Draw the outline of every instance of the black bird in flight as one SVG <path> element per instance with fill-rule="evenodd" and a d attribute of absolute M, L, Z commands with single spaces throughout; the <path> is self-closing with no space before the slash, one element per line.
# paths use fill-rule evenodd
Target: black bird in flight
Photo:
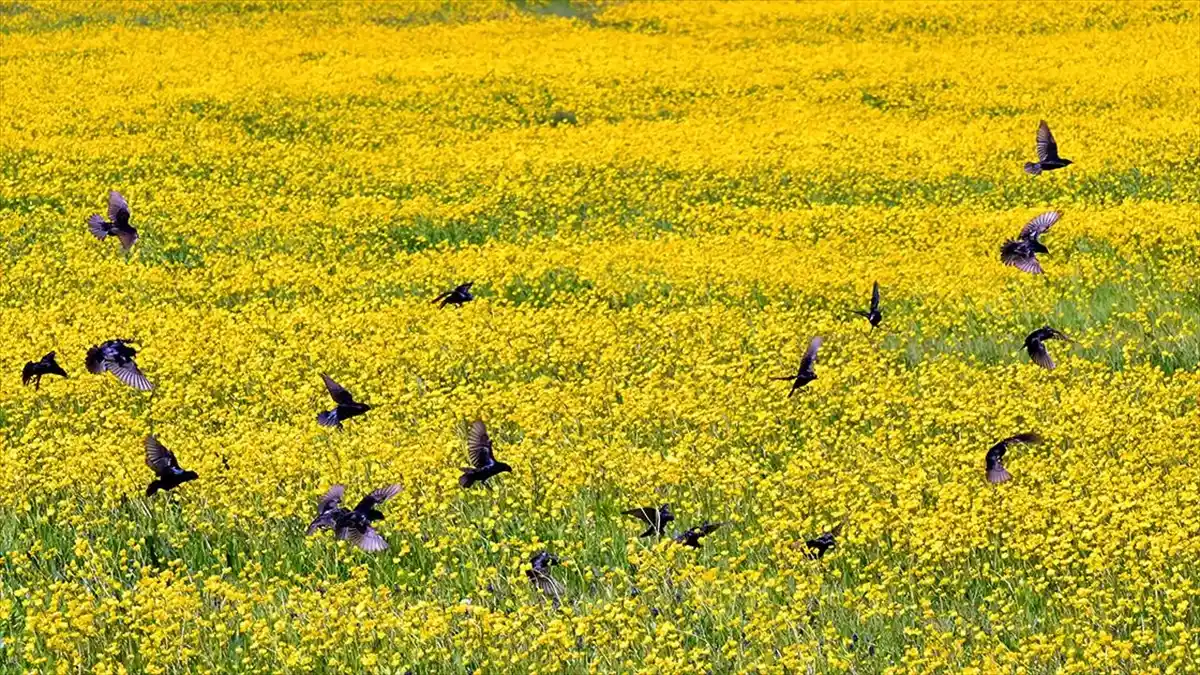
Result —
<path fill-rule="evenodd" d="M 459 482 L 461 487 L 468 488 L 478 482 L 487 485 L 486 481 L 499 473 L 512 471 L 511 467 L 506 463 L 495 461 L 492 442 L 482 421 L 474 421 L 468 430 L 467 441 L 468 454 L 472 467 L 462 467 L 462 475 Z"/>
<path fill-rule="evenodd" d="M 1034 444 L 1042 442 L 1041 436 L 1031 432 L 1016 435 L 1005 439 L 992 446 L 988 451 L 985 458 L 986 476 L 988 481 L 994 484 L 1006 482 L 1012 478 L 1011 474 L 1007 471 L 1002 462 L 1004 456 L 1009 445 L 1016 444 Z"/>
<path fill-rule="evenodd" d="M 321 373 L 322 378 L 330 396 L 337 405 L 333 410 L 322 412 L 317 415 L 318 424 L 325 427 L 336 427 L 342 430 L 342 423 L 351 418 L 362 415 L 371 409 L 370 405 L 355 401 L 352 395 L 343 387 L 331 379 L 328 375 Z"/>
<path fill-rule="evenodd" d="M 814 368 L 817 360 L 817 352 L 823 341 L 822 337 L 814 337 L 802 359 L 797 374 L 793 376 L 772 377 L 773 380 L 792 381 L 793 383 L 788 395 L 789 398 L 798 390 L 817 378 Z"/>
<path fill-rule="evenodd" d="M 648 527 L 639 537 L 659 536 L 663 534 L 665 526 L 675 519 L 669 505 L 663 504 L 657 508 L 653 507 L 642 507 L 624 511 L 621 514 L 632 516 L 645 523 Z"/>
<path fill-rule="evenodd" d="M 880 302 L 880 292 L 877 280 L 873 286 L 872 298 L 869 311 L 857 310 L 852 310 L 857 314 L 867 319 L 873 329 L 882 321 L 882 314 L 879 308 Z"/>
<path fill-rule="evenodd" d="M 1025 338 L 1024 347 L 1033 362 L 1040 366 L 1052 371 L 1056 366 L 1044 344 L 1044 340 L 1056 339 L 1071 342 L 1070 338 L 1061 332 L 1048 326 L 1045 326 L 1034 331 Z"/>
<path fill-rule="evenodd" d="M 151 496 L 160 490 L 171 490 L 185 482 L 195 480 L 199 477 L 196 472 L 183 470 L 172 452 L 160 443 L 154 435 L 148 435 L 144 441 L 146 465 L 155 472 L 157 478 L 148 485 L 145 496 Z"/>
<path fill-rule="evenodd" d="M 104 240 L 107 236 L 112 235 L 116 236 L 120 242 L 124 251 L 129 251 L 138 238 L 137 230 L 129 224 L 130 216 L 129 206 L 123 196 L 117 191 L 109 191 L 108 216 L 109 220 L 105 221 L 99 214 L 92 214 L 87 220 L 90 232 L 100 240 Z"/>
<path fill-rule="evenodd" d="M 674 541 L 682 545 L 697 549 L 700 548 L 699 540 L 720 528 L 725 523 L 705 523 L 700 526 L 691 528 L 674 536 Z"/>
<path fill-rule="evenodd" d="M 384 516 L 376 507 L 390 499 L 400 492 L 402 488 L 399 484 L 393 484 L 373 491 L 362 499 L 351 511 L 341 507 L 340 503 L 344 495 L 344 485 L 334 485 L 318 500 L 317 515 L 307 528 L 306 534 L 310 535 L 320 530 L 333 528 L 337 539 L 349 541 L 365 552 L 378 552 L 386 549 L 389 545 L 370 524 L 382 520 Z"/>
<path fill-rule="evenodd" d="M 434 303 L 440 303 L 439 307 L 444 307 L 448 304 L 458 306 L 475 299 L 470 290 L 474 282 L 472 281 L 460 285 L 449 291 L 444 292 L 432 301 Z"/>
<path fill-rule="evenodd" d="M 1050 229 L 1061 218 L 1061 213 L 1057 211 L 1050 211 L 1038 215 L 1026 224 L 1015 240 L 1008 240 L 1002 245 L 1000 258 L 1003 263 L 1033 274 L 1040 274 L 1044 271 L 1036 257 L 1036 253 L 1048 253 L 1048 249 L 1039 241 L 1039 237 Z"/>
<path fill-rule="evenodd" d="M 133 341 L 128 339 L 113 339 L 90 348 L 87 353 L 85 363 L 87 370 L 94 374 L 101 374 L 106 371 L 110 372 L 121 381 L 127 385 L 143 391 L 151 390 L 153 386 L 140 370 L 134 360 L 137 350 L 130 346 Z"/>
<path fill-rule="evenodd" d="M 43 375 L 57 375 L 67 378 L 67 374 L 56 361 L 55 352 L 50 352 L 42 357 L 39 361 L 26 363 L 22 371 L 22 383 L 26 386 L 32 381 L 35 386 L 35 391 L 40 389 L 40 381 Z"/>
<path fill-rule="evenodd" d="M 845 520 L 830 530 L 804 542 L 804 546 L 809 549 L 808 557 L 815 559 L 822 559 L 827 551 L 836 547 L 836 539 L 841 533 L 845 524 Z"/>
<path fill-rule="evenodd" d="M 1039 125 L 1036 144 L 1038 162 L 1027 162 L 1024 167 L 1025 172 L 1031 175 L 1038 175 L 1044 171 L 1053 170 L 1063 168 L 1073 163 L 1072 160 L 1059 157 L 1057 144 L 1046 122 L 1042 120 Z"/>
<path fill-rule="evenodd" d="M 534 554 L 530 560 L 531 567 L 525 572 L 535 589 L 541 592 L 551 599 L 556 608 L 565 593 L 565 587 L 558 581 L 552 577 L 550 567 L 561 562 L 557 556 L 543 550 Z"/>

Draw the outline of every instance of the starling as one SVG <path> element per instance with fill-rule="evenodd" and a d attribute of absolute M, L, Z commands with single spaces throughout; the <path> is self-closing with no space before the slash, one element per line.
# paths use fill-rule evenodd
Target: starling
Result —
<path fill-rule="evenodd" d="M 882 319 L 882 314 L 879 308 L 880 300 L 880 294 L 878 282 L 876 281 L 873 286 L 872 298 L 869 311 L 857 310 L 852 310 L 857 314 L 867 319 L 873 328 L 877 327 Z"/>
<path fill-rule="evenodd" d="M 1038 162 L 1030 162 L 1025 164 L 1024 168 L 1025 172 L 1031 175 L 1038 175 L 1044 171 L 1053 170 L 1063 168 L 1073 163 L 1071 160 L 1059 157 L 1057 144 L 1046 122 L 1042 120 L 1039 125 L 1036 143 Z"/>
<path fill-rule="evenodd" d="M 706 523 L 698 527 L 694 527 L 678 534 L 674 538 L 674 542 L 696 549 L 700 548 L 699 540 L 703 537 L 715 531 L 725 523 Z"/>
<path fill-rule="evenodd" d="M 460 285 L 449 291 L 444 292 L 432 301 L 434 303 L 440 303 L 439 307 L 444 307 L 448 304 L 458 306 L 475 299 L 470 290 L 474 282 L 472 281 Z"/>
<path fill-rule="evenodd" d="M 55 352 L 50 352 L 42 357 L 39 361 L 26 363 L 22 371 L 22 383 L 26 386 L 32 381 L 35 386 L 35 391 L 40 389 L 40 381 L 43 375 L 57 375 L 67 378 L 67 374 L 56 361 L 55 356 Z"/>
<path fill-rule="evenodd" d="M 158 477 L 147 486 L 146 496 L 151 496 L 160 490 L 171 490 L 185 482 L 195 480 L 199 477 L 196 472 L 182 470 L 173 452 L 162 445 L 154 435 L 148 435 L 144 440 L 145 454 L 145 463 Z"/>
<path fill-rule="evenodd" d="M 141 372 L 134 360 L 137 350 L 130 346 L 133 341 L 128 339 L 114 339 L 88 349 L 85 362 L 87 370 L 94 374 L 101 374 L 106 371 L 110 372 L 121 381 L 127 385 L 143 391 L 151 390 L 153 386 Z"/>
<path fill-rule="evenodd" d="M 807 540 L 803 543 L 809 550 L 808 557 L 815 559 L 822 559 L 827 551 L 836 547 L 836 538 L 840 535 L 845 524 L 845 520 L 828 531 L 812 539 Z"/>
<path fill-rule="evenodd" d="M 986 474 L 988 481 L 995 484 L 1005 482 L 1011 479 L 1011 475 L 1003 465 L 1002 459 L 1009 445 L 1014 444 L 1034 444 L 1042 442 L 1042 438 L 1038 434 L 1030 432 L 1017 435 L 1000 441 L 989 449 L 985 458 Z"/>
<path fill-rule="evenodd" d="M 326 427 L 336 427 L 342 430 L 342 422 L 351 418 L 362 415 L 371 409 L 370 405 L 355 401 L 351 393 L 334 381 L 326 374 L 322 373 L 321 376 L 330 395 L 337 405 L 333 410 L 319 413 L 317 419 L 319 425 Z"/>
<path fill-rule="evenodd" d="M 93 214 L 87 220 L 90 232 L 101 241 L 110 235 L 115 235 L 121 243 L 122 247 L 125 252 L 129 251 L 138 238 L 137 230 L 129 224 L 130 212 L 127 202 L 119 192 L 109 191 L 108 216 L 110 220 L 106 221 L 98 214 Z"/>
<path fill-rule="evenodd" d="M 793 383 L 788 395 L 790 397 L 801 388 L 817 378 L 814 369 L 817 359 L 817 352 L 823 341 L 822 337 L 814 337 L 802 359 L 797 374 L 793 376 L 774 377 L 773 380 L 779 380 L 792 381 Z"/>
<path fill-rule="evenodd" d="M 339 506 L 344 494 L 344 485 L 334 485 L 318 500 L 317 515 L 307 528 L 306 534 L 310 535 L 320 530 L 333 528 L 337 539 L 349 541 L 366 552 L 376 552 L 384 550 L 388 547 L 387 543 L 370 524 L 383 519 L 383 515 L 376 507 L 393 497 L 401 491 L 400 484 L 393 484 L 374 491 L 362 498 L 352 511 Z"/>
<path fill-rule="evenodd" d="M 1033 362 L 1040 366 L 1052 371 L 1056 365 L 1042 341 L 1053 339 L 1057 339 L 1071 342 L 1069 338 L 1061 332 L 1048 326 L 1045 326 L 1034 331 L 1025 338 L 1024 347 Z"/>
<path fill-rule="evenodd" d="M 659 507 L 641 507 L 621 512 L 622 514 L 632 516 L 645 523 L 648 527 L 639 537 L 659 536 L 663 534 L 666 525 L 675 519 L 668 504 L 664 504 Z"/>
<path fill-rule="evenodd" d="M 565 587 L 551 575 L 550 567 L 561 562 L 559 558 L 553 554 L 543 550 L 536 553 L 530 559 L 531 568 L 525 571 L 535 589 L 541 592 L 551 599 L 556 608 L 565 593 Z"/>
<path fill-rule="evenodd" d="M 1057 211 L 1049 211 L 1039 215 L 1027 223 L 1015 240 L 1008 240 L 1002 245 L 1000 258 L 1003 263 L 1033 274 L 1040 274 L 1044 271 L 1036 257 L 1036 253 L 1048 253 L 1048 249 L 1039 241 L 1039 236 L 1049 230 L 1061 217 L 1061 213 Z"/>
<path fill-rule="evenodd" d="M 493 451 L 493 445 L 482 421 L 475 421 L 468 430 L 467 443 L 469 457 L 472 467 L 462 467 L 462 475 L 459 482 L 461 487 L 468 488 L 478 482 L 486 484 L 487 480 L 502 472 L 511 472 L 512 468 L 508 464 L 496 461 Z"/>

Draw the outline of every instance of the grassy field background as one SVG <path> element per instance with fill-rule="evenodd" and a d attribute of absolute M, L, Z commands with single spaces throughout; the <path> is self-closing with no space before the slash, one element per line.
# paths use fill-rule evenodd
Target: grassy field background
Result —
<path fill-rule="evenodd" d="M 589 4 L 552 3 L 0 3 L 0 523 L 0 670 L 69 673 L 830 672 L 1197 672 L 1200 661 L 1200 83 L 1200 4 L 1182 3 Z M 391 549 L 373 556 L 304 530 L 327 486 L 344 482 L 351 498 L 393 481 L 404 485 L 379 527 Z M 458 488 L 465 419 L 485 419 L 511 472 L 490 490 Z M 640 527 L 620 510 L 670 502 L 681 529 L 709 520 L 728 523 L 697 550 L 637 537 Z M 86 348 L 115 337 L 137 338 L 152 394 L 84 370 Z M 999 246 L 1035 214 L 1061 209 L 1038 277 L 999 264 Z M 142 237 L 128 257 L 85 229 L 110 188 L 125 194 Z M 200 480 L 148 499 L 141 439 L 154 432 Z M 327 372 L 376 409 L 332 433 L 314 421 L 330 404 L 318 373 Z M 982 457 L 995 440 L 1032 429 L 1048 442 L 1009 451 L 1011 483 L 986 483 Z M 559 608 L 535 593 L 524 574 L 531 553 L 554 551 L 567 594 Z M 1073 166 L 1032 178 L 1022 172 L 1044 118 Z M 1044 372 L 1019 351 L 1025 334 L 1048 323 L 1079 341 L 1051 345 L 1059 368 Z M 815 382 L 789 400 L 784 382 L 813 335 L 825 337 Z M 71 377 L 23 389 L 17 371 L 53 349 Z M 847 520 L 839 546 L 818 562 L 792 546 Z M 472 279 L 479 299 L 457 310 L 429 304 L 439 292 Z M 848 310 L 866 308 L 873 280 L 882 285 L 884 323 L 875 331 Z"/>

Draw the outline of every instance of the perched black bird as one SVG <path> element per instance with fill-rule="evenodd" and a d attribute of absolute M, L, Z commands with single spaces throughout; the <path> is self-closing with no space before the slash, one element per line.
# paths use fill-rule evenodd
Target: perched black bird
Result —
<path fill-rule="evenodd" d="M 703 537 L 715 531 L 725 523 L 706 523 L 698 527 L 694 527 L 678 534 L 674 538 L 674 542 L 693 548 L 700 548 L 699 540 Z"/>
<path fill-rule="evenodd" d="M 553 554 L 543 550 L 536 553 L 530 559 L 531 568 L 525 571 L 535 589 L 541 592 L 551 599 L 556 608 L 565 593 L 565 587 L 558 581 L 551 576 L 550 567 L 561 562 L 559 558 Z"/>
<path fill-rule="evenodd" d="M 115 235 L 121 243 L 123 250 L 128 252 L 138 238 L 137 230 L 129 224 L 130 212 L 127 202 L 119 192 L 109 191 L 108 215 L 110 220 L 106 221 L 98 214 L 93 214 L 87 220 L 90 232 L 101 241 L 110 235 Z"/>
<path fill-rule="evenodd" d="M 94 374 L 101 374 L 106 371 L 110 372 L 121 381 L 127 385 L 143 391 L 151 390 L 153 386 L 141 372 L 134 360 L 138 350 L 129 345 L 134 341 L 127 339 L 113 339 L 88 349 L 85 362 L 87 370 Z"/>
<path fill-rule="evenodd" d="M 802 359 L 797 374 L 793 376 L 772 377 L 773 380 L 793 381 L 793 384 L 788 395 L 790 397 L 801 388 L 817 378 L 814 369 L 817 359 L 817 352 L 823 341 L 822 337 L 814 337 Z"/>
<path fill-rule="evenodd" d="M 444 292 L 432 301 L 434 303 L 440 303 L 439 307 L 444 307 L 448 304 L 458 306 L 475 299 L 470 290 L 474 282 L 472 281 L 461 285 L 449 291 Z"/>
<path fill-rule="evenodd" d="M 1061 332 L 1048 326 L 1045 326 L 1034 331 L 1025 338 L 1024 347 L 1033 362 L 1040 366 L 1052 371 L 1056 366 L 1043 342 L 1052 339 L 1057 339 L 1071 342 L 1069 338 Z"/>
<path fill-rule="evenodd" d="M 461 487 L 468 488 L 477 482 L 486 484 L 487 480 L 500 473 L 513 471 L 507 463 L 495 461 L 492 442 L 482 421 L 474 421 L 468 431 L 467 442 L 468 454 L 472 467 L 462 467 L 462 475 L 459 482 Z"/>
<path fill-rule="evenodd" d="M 1009 445 L 1014 444 L 1034 444 L 1042 442 L 1040 435 L 1031 432 L 1016 435 L 1005 439 L 992 446 L 988 451 L 985 458 L 986 476 L 988 481 L 994 484 L 1006 482 L 1012 478 L 1011 474 L 1007 471 L 1002 462 L 1003 457 Z"/>
<path fill-rule="evenodd" d="M 845 524 L 845 520 L 828 531 L 812 539 L 807 540 L 803 543 L 809 550 L 808 557 L 815 559 L 821 559 L 827 551 L 836 547 L 836 539 L 841 533 Z"/>
<path fill-rule="evenodd" d="M 321 372 L 321 376 L 330 395 L 337 405 L 333 410 L 317 414 L 317 420 L 320 426 L 342 428 L 342 422 L 351 418 L 362 415 L 371 409 L 370 405 L 355 401 L 352 395 L 343 387 L 331 379 L 328 375 Z"/>
<path fill-rule="evenodd" d="M 1039 236 L 1049 230 L 1061 218 L 1061 213 L 1057 211 L 1049 211 L 1039 215 L 1027 223 L 1015 240 L 1008 240 L 1002 245 L 1000 258 L 1003 263 L 1033 274 L 1040 274 L 1044 271 L 1036 257 L 1036 253 L 1048 253 L 1048 249 L 1039 241 Z"/>
<path fill-rule="evenodd" d="M 183 470 L 172 452 L 160 443 L 154 435 L 148 435 L 144 441 L 146 465 L 155 472 L 157 478 L 148 485 L 145 496 L 151 496 L 160 490 L 171 490 L 185 482 L 195 480 L 199 477 L 196 472 Z"/>
<path fill-rule="evenodd" d="M 882 314 L 879 308 L 880 302 L 880 294 L 878 282 L 876 281 L 873 286 L 872 298 L 869 311 L 857 310 L 852 310 L 857 314 L 867 319 L 873 329 L 882 321 Z"/>
<path fill-rule="evenodd" d="M 383 515 L 376 507 L 390 499 L 400 492 L 402 488 L 399 484 L 393 484 L 374 491 L 367 495 L 351 511 L 339 506 L 344 494 L 344 485 L 334 485 L 318 500 L 317 515 L 307 528 L 306 534 L 310 535 L 320 530 L 333 528 L 337 539 L 349 541 L 363 550 L 369 552 L 376 552 L 384 550 L 388 547 L 387 543 L 369 523 L 384 519 Z"/>
<path fill-rule="evenodd" d="M 639 537 L 659 536 L 663 534 L 665 526 L 675 519 L 669 505 L 664 504 L 659 507 L 642 507 L 624 511 L 621 514 L 632 516 L 645 523 L 648 527 Z"/>
<path fill-rule="evenodd" d="M 1038 162 L 1030 162 L 1025 164 L 1024 168 L 1025 172 L 1031 175 L 1038 175 L 1044 171 L 1053 170 L 1063 168 L 1073 163 L 1071 159 L 1064 159 L 1059 156 L 1056 142 L 1046 122 L 1042 120 L 1039 125 L 1036 144 Z"/>
<path fill-rule="evenodd" d="M 39 361 L 26 363 L 22 371 L 22 383 L 26 386 L 32 381 L 35 386 L 35 391 L 40 389 L 40 381 L 43 375 L 57 375 L 67 378 L 67 374 L 56 361 L 55 352 L 50 352 L 42 357 Z"/>

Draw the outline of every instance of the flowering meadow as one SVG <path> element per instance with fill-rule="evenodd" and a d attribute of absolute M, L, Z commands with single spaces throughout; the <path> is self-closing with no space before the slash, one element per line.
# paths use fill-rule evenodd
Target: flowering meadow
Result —
<path fill-rule="evenodd" d="M 18 2 L 0 4 L 0 672 L 94 673 L 1188 673 L 1200 668 L 1200 3 L 1165 0 L 1142 3 L 643 3 L 518 0 L 504 3 Z M 326 532 L 305 536 L 320 495 L 343 483 L 349 507 L 370 490 L 399 484 L 374 527 L 389 547 L 371 554 Z M 89 348 L 116 337 L 132 339 L 149 392 L 83 367 Z M 471 422 L 482 419 L 508 472 L 465 490 L 458 483 Z M 1048 210 L 1063 216 L 1041 240 L 1040 275 L 1000 263 L 1000 245 Z M 200 478 L 148 497 L 144 439 L 151 433 Z M 109 189 L 124 195 L 139 237 L 129 250 L 88 234 L 88 216 L 106 212 Z M 332 407 L 323 372 L 373 408 L 338 429 L 319 426 L 315 415 Z M 1028 176 L 1042 119 L 1072 166 Z M 1013 480 L 990 484 L 984 456 L 996 441 L 1030 431 L 1045 441 L 1010 446 L 1003 461 Z M 1048 325 L 1072 339 L 1046 343 L 1058 368 L 1039 368 L 1022 349 L 1025 335 Z M 645 525 L 622 511 L 663 503 L 676 515 L 665 536 L 639 537 Z M 53 350 L 68 375 L 21 386 L 21 366 Z M 818 335 L 817 379 L 790 396 L 787 377 Z M 530 584 L 530 557 L 550 551 L 560 598 Z M 670 535 L 707 522 L 724 524 L 691 549 Z M 471 280 L 474 301 L 442 308 L 433 298 Z M 804 543 L 841 525 L 834 547 L 818 559 Z M 878 281 L 883 319 L 875 329 L 861 316 Z"/>

